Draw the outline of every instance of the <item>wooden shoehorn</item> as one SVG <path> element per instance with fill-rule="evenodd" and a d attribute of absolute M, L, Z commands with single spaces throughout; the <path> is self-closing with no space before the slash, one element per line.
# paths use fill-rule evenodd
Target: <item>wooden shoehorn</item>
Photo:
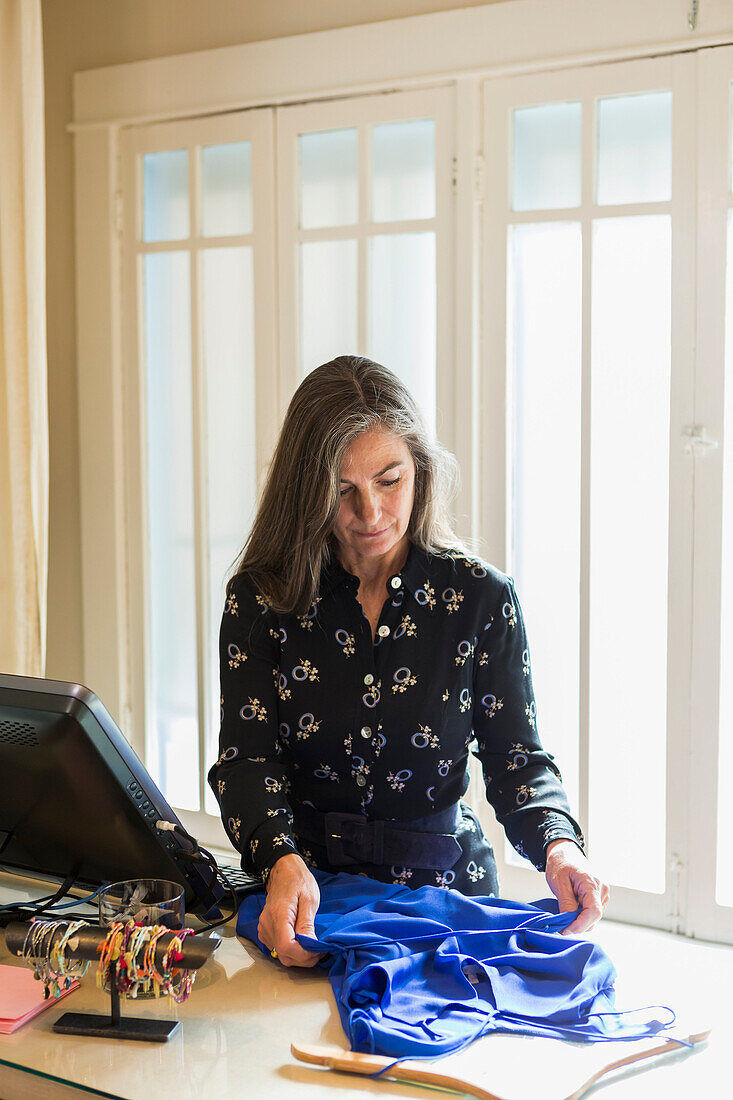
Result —
<path fill-rule="evenodd" d="M 390 1065 L 385 1077 L 439 1088 L 475 1097 L 479 1100 L 508 1100 L 480 1086 L 445 1073 L 437 1072 L 416 1061 L 403 1061 L 392 1066 L 393 1058 L 348 1051 L 336 1052 L 314 1046 L 299 1046 L 293 1043 L 290 1048 L 293 1056 L 300 1061 L 323 1066 L 336 1071 L 369 1076 Z M 709 1030 L 686 1036 L 680 1043 L 671 1038 L 653 1047 L 638 1051 L 608 1064 L 596 1072 L 577 1089 L 562 1100 L 578 1100 L 602 1077 L 613 1070 L 629 1065 L 635 1062 L 683 1049 L 685 1043 L 695 1045 L 707 1039 L 710 1034 Z"/>

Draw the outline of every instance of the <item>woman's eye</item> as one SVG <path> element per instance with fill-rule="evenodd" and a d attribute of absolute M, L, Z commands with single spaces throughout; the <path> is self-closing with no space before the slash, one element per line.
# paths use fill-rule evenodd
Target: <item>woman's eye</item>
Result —
<path fill-rule="evenodd" d="M 384 480 L 379 483 L 385 487 L 390 487 L 396 485 L 401 479 L 398 477 L 392 480 Z M 344 497 L 343 496 L 350 492 L 352 486 L 349 486 L 340 490 L 340 496 Z"/>

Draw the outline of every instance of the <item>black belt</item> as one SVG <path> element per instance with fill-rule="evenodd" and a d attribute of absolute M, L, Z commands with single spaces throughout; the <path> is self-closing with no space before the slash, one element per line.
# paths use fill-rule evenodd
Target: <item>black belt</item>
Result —
<path fill-rule="evenodd" d="M 456 803 L 447 809 L 417 820 L 405 822 L 370 820 L 360 814 L 334 812 L 322 813 L 307 805 L 293 806 L 293 831 L 305 840 L 326 847 L 328 861 L 335 867 L 361 863 L 442 870 L 450 868 L 457 862 L 462 850 L 453 833 L 461 819 L 460 804 Z"/>

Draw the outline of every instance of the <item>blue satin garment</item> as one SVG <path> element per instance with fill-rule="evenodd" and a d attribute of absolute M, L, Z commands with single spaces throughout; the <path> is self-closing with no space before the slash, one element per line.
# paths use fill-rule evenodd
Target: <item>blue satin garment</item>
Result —
<path fill-rule="evenodd" d="M 332 874 L 314 869 L 322 897 L 315 921 L 315 938 L 297 934 L 298 942 L 308 950 L 328 953 L 318 965 L 328 970 L 341 1020 L 353 1050 L 396 1057 L 437 1057 L 457 1050 L 489 1031 L 505 1031 L 585 1041 L 635 1039 L 655 1035 L 675 1022 L 672 1010 L 660 1005 L 621 1013 L 614 1012 L 615 967 L 603 949 L 593 942 L 560 935 L 580 911 L 559 914 L 555 898 L 528 904 L 486 897 L 464 896 L 456 890 L 427 886 L 415 890 L 345 873 Z M 257 937 L 257 923 L 267 897 L 263 891 L 245 896 L 239 910 L 236 932 L 270 953 Z M 660 1008 L 671 1018 L 658 1020 Z"/>

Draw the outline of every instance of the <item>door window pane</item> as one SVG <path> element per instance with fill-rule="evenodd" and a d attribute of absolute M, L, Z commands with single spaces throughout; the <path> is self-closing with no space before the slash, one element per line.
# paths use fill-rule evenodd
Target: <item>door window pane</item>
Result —
<path fill-rule="evenodd" d="M 671 145 L 672 91 L 659 91 L 651 93 L 619 96 L 599 99 L 598 106 L 597 183 L 597 201 L 598 205 L 668 201 L 671 197 Z"/>
<path fill-rule="evenodd" d="M 581 103 L 571 102 L 519 108 L 513 110 L 513 140 L 512 209 L 516 211 L 566 208 L 581 205 Z"/>
<path fill-rule="evenodd" d="M 733 211 L 729 211 L 727 233 L 726 312 L 725 391 L 723 474 L 723 510 L 722 553 L 720 706 L 718 780 L 718 826 L 717 849 L 716 900 L 719 905 L 733 906 L 733 858 L 731 854 L 731 835 L 729 815 L 730 777 L 733 772 L 733 258 Z"/>
<path fill-rule="evenodd" d="M 435 217 L 435 124 L 433 119 L 422 119 L 375 125 L 372 132 L 372 221 L 379 222 Z"/>
<path fill-rule="evenodd" d="M 256 493 L 256 452 L 253 259 L 251 247 L 210 249 L 202 253 L 203 359 L 206 395 L 206 469 L 208 516 L 208 588 L 210 635 L 207 646 L 210 662 L 211 697 L 207 702 L 206 758 L 210 763 L 216 758 L 220 719 L 219 702 L 218 634 L 225 600 L 225 583 L 243 546 L 253 518 Z M 218 815 L 217 803 L 207 784 L 204 809 Z"/>
<path fill-rule="evenodd" d="M 357 242 L 353 240 L 304 243 L 300 245 L 300 298 L 302 374 L 306 374 L 319 365 L 341 354 L 357 354 Z"/>
<path fill-rule="evenodd" d="M 143 239 L 147 242 L 186 239 L 189 235 L 188 153 L 185 149 L 145 154 L 143 158 Z"/>
<path fill-rule="evenodd" d="M 509 243 L 508 345 L 513 431 L 513 542 L 512 569 L 525 616 L 530 647 L 532 679 L 538 706 L 538 730 L 544 746 L 556 756 L 572 808 L 578 809 L 580 557 L 582 238 L 578 222 L 512 226 Z"/>
<path fill-rule="evenodd" d="M 252 233 L 252 174 L 251 141 L 237 143 L 223 144 L 204 147 L 201 152 L 202 198 L 202 235 L 208 237 Z"/>
<path fill-rule="evenodd" d="M 371 238 L 369 242 L 369 306 L 367 355 L 395 372 L 407 386 L 423 412 L 429 430 L 434 431 L 436 420 L 436 300 L 435 233 L 384 235 Z"/>
<path fill-rule="evenodd" d="M 358 220 L 357 149 L 357 128 L 299 134 L 300 176 L 301 228 L 317 228 L 356 224 Z"/>
<path fill-rule="evenodd" d="M 145 329 L 147 429 L 147 465 L 150 598 L 149 613 L 150 658 L 146 740 L 148 768 L 172 806 L 199 810 L 197 689 L 193 496 L 192 479 L 193 471 L 189 254 L 170 252 L 145 256 Z"/>
<path fill-rule="evenodd" d="M 670 220 L 666 215 L 596 220 L 593 241 L 591 343 L 590 687 L 590 840 L 592 851 L 617 885 L 661 894 L 665 887 L 665 806 L 667 679 L 667 608 L 670 398 Z"/>

